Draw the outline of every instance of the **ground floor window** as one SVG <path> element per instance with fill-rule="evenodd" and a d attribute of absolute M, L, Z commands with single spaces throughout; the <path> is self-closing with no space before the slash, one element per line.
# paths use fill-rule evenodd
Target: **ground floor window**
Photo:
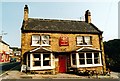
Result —
<path fill-rule="evenodd" d="M 51 66 L 52 57 L 52 53 L 31 53 L 33 54 L 28 54 L 28 61 L 27 62 L 29 63 L 27 63 L 29 67 L 31 64 L 32 67 L 41 66 Z M 31 62 L 31 63 L 30 64 L 30 62 Z"/>
<path fill-rule="evenodd" d="M 33 54 L 33 66 L 41 66 L 41 54 Z"/>
<path fill-rule="evenodd" d="M 101 53 L 99 52 L 91 52 L 85 53 L 87 52 L 83 52 L 81 53 L 72 54 L 71 57 L 72 62 L 71 60 L 72 64 L 71 62 L 72 65 L 77 65 L 78 63 L 78 66 L 85 65 L 89 65 L 87 66 L 92 65 L 94 65 L 92 66 L 99 64 L 101 64 Z M 77 64 L 74 63 L 77 62 Z"/>
<path fill-rule="evenodd" d="M 76 53 L 72 54 L 72 64 L 75 65 L 76 65 L 76 54 L 74 54 Z"/>
<path fill-rule="evenodd" d="M 51 58 L 50 54 L 43 54 L 43 66 L 51 66 Z"/>

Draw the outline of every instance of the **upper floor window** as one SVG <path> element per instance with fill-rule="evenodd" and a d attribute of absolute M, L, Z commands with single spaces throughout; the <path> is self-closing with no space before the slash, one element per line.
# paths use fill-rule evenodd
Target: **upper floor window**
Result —
<path fill-rule="evenodd" d="M 91 36 L 78 36 L 77 39 L 77 45 L 92 45 L 92 43 Z"/>
<path fill-rule="evenodd" d="M 49 36 L 48 35 L 44 35 L 42 36 L 41 37 L 41 44 L 44 45 L 49 45 Z"/>
<path fill-rule="evenodd" d="M 32 35 L 32 45 L 39 45 L 40 43 L 40 36 L 38 35 Z"/>
<path fill-rule="evenodd" d="M 49 35 L 41 35 L 43 36 L 37 35 L 32 35 L 32 46 L 41 46 L 39 45 L 48 46 L 49 44 Z"/>

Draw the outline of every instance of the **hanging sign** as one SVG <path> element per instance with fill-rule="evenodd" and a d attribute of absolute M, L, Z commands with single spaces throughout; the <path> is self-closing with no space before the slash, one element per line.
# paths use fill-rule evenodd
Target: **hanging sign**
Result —
<path fill-rule="evenodd" d="M 69 41 L 68 37 L 60 37 L 59 42 L 59 46 L 68 46 L 69 45 Z"/>

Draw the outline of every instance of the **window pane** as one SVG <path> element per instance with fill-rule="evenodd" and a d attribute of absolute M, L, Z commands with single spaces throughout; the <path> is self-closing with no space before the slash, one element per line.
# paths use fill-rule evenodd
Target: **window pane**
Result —
<path fill-rule="evenodd" d="M 79 64 L 81 65 L 85 64 L 85 58 L 84 53 L 79 53 Z"/>
<path fill-rule="evenodd" d="M 91 58 L 92 60 L 92 53 L 86 53 L 86 58 Z"/>
<path fill-rule="evenodd" d="M 32 66 L 41 66 L 41 62 L 39 61 L 34 61 L 34 65 Z"/>
<path fill-rule="evenodd" d="M 84 65 L 85 63 L 85 59 L 80 59 L 80 61 L 79 59 L 80 65 Z"/>
<path fill-rule="evenodd" d="M 100 64 L 100 62 L 99 53 L 94 53 L 94 64 Z"/>
<path fill-rule="evenodd" d="M 30 68 L 30 54 L 28 54 L 28 65 Z"/>
<path fill-rule="evenodd" d="M 92 59 L 87 59 L 87 64 L 92 64 Z"/>
<path fill-rule="evenodd" d="M 76 65 L 76 54 L 72 54 L 72 61 L 73 65 Z"/>
<path fill-rule="evenodd" d="M 47 35 L 43 35 L 42 38 L 42 44 L 46 44 L 49 45 L 49 36 Z"/>
<path fill-rule="evenodd" d="M 77 38 L 77 45 L 82 45 L 83 43 L 83 38 L 84 37 L 80 36 L 78 37 Z"/>
<path fill-rule="evenodd" d="M 40 36 L 38 35 L 32 35 L 32 42 L 33 46 L 35 44 L 40 44 Z"/>
<path fill-rule="evenodd" d="M 43 54 L 43 66 L 51 66 L 51 59 L 50 54 Z"/>
<path fill-rule="evenodd" d="M 93 64 L 92 61 L 92 53 L 86 53 L 86 56 L 87 64 Z"/>
<path fill-rule="evenodd" d="M 90 36 L 86 36 L 85 38 L 84 36 L 85 42 L 85 44 L 90 45 L 91 45 L 91 41 Z"/>
<path fill-rule="evenodd" d="M 85 58 L 84 55 L 84 53 L 79 53 L 79 58 Z"/>
<path fill-rule="evenodd" d="M 94 58 L 98 58 L 99 57 L 99 53 L 94 53 Z"/>
<path fill-rule="evenodd" d="M 33 66 L 41 66 L 41 58 L 40 54 L 33 54 L 33 58 L 34 56 L 33 60 L 34 64 L 33 62 Z"/>

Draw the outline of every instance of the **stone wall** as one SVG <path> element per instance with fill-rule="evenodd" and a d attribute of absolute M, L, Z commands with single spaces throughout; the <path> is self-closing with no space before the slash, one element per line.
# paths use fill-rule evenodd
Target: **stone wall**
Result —
<path fill-rule="evenodd" d="M 51 51 L 64 52 L 75 51 L 76 49 L 81 48 L 81 46 L 77 46 L 76 43 L 76 36 L 92 36 L 92 46 L 90 46 L 90 47 L 98 49 L 100 49 L 99 36 L 94 34 L 63 34 L 53 33 L 55 34 L 51 33 L 47 33 L 45 34 L 50 35 L 50 46 L 46 46 L 44 47 L 53 50 Z M 32 50 L 33 49 L 38 47 L 36 46 L 31 46 L 32 40 L 31 42 L 32 36 L 32 34 L 40 34 L 41 35 L 45 33 L 22 33 L 22 40 L 21 38 L 22 42 L 21 40 L 22 48 L 22 55 L 26 52 Z M 60 36 L 67 36 L 69 39 L 69 46 L 59 46 L 59 40 Z"/>

